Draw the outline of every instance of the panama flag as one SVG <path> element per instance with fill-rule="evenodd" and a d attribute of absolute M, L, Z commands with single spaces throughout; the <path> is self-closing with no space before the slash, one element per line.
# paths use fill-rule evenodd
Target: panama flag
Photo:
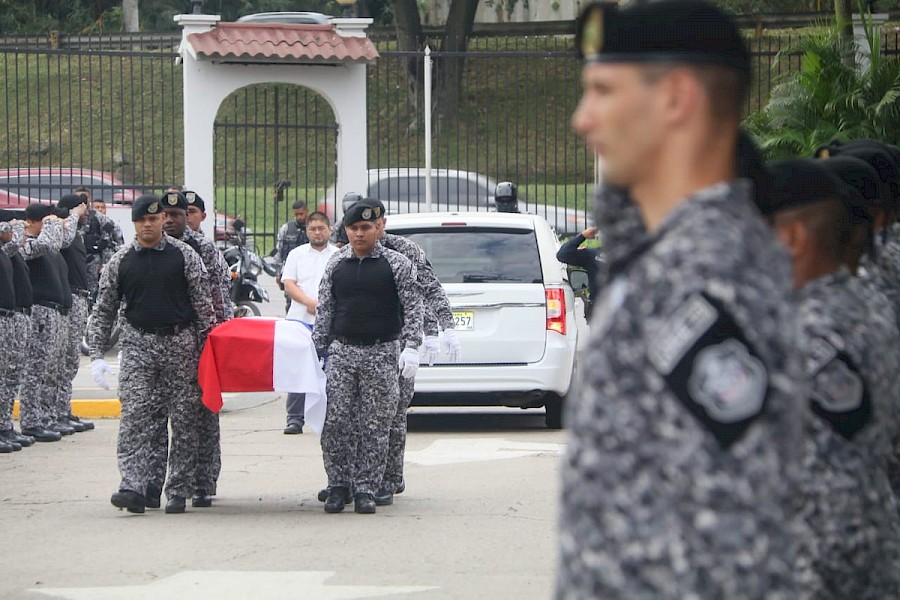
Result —
<path fill-rule="evenodd" d="M 199 361 L 198 376 L 203 393 L 203 402 L 212 412 L 219 412 L 223 405 L 222 392 L 258 392 L 271 391 L 305 393 L 305 421 L 315 432 L 320 433 L 324 422 L 326 402 L 325 374 L 320 367 L 308 327 L 300 322 L 282 319 L 249 317 L 232 319 L 214 328 L 209 335 Z"/>

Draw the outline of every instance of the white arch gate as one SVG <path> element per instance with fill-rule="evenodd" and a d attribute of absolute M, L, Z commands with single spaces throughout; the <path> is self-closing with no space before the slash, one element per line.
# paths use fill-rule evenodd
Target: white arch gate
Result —
<path fill-rule="evenodd" d="M 218 15 L 182 14 L 173 18 L 184 28 L 179 52 L 183 70 L 185 184 L 206 200 L 208 214 L 214 214 L 214 124 L 220 105 L 231 93 L 245 86 L 264 83 L 284 83 L 306 86 L 319 94 L 331 105 L 337 124 L 337 199 L 347 191 L 365 189 L 367 161 L 366 64 L 379 56 L 365 32 L 372 19 L 333 19 L 331 25 L 301 25 L 222 23 Z M 203 225 L 208 236 L 213 236 L 214 219 L 207 219 Z"/>

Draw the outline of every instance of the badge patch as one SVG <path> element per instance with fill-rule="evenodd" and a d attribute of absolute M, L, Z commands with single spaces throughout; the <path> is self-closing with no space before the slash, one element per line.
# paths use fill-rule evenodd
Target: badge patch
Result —
<path fill-rule="evenodd" d="M 158 212 L 159 208 L 159 204 L 156 202 L 151 202 L 147 207 L 147 212 L 151 214 Z"/>
<path fill-rule="evenodd" d="M 850 359 L 842 353 L 838 353 L 836 357 L 816 373 L 812 381 L 811 404 L 813 412 L 827 421 L 835 432 L 849 439 L 866 426 L 872 420 L 872 406 L 865 383 Z"/>
<path fill-rule="evenodd" d="M 169 193 L 166 197 L 167 201 L 170 206 L 174 206 L 178 204 L 178 195 L 175 193 Z"/>
<path fill-rule="evenodd" d="M 185 196 L 188 202 L 192 204 L 195 203 L 196 199 L 196 193 L 194 192 L 186 192 Z"/>
<path fill-rule="evenodd" d="M 698 294 L 688 299 L 656 333 L 649 346 L 648 359 L 664 378 L 671 392 L 725 448 L 739 440 L 765 408 L 768 392 L 768 373 L 764 364 L 745 338 L 741 329 L 719 300 L 704 294 Z"/>
<path fill-rule="evenodd" d="M 735 423 L 753 416 L 761 410 L 765 396 L 767 380 L 765 366 L 749 353 L 746 346 L 734 339 L 729 339 L 719 344 L 708 347 L 699 352 L 694 362 L 693 370 L 688 381 L 688 389 L 692 396 L 714 420 L 726 423 Z"/>

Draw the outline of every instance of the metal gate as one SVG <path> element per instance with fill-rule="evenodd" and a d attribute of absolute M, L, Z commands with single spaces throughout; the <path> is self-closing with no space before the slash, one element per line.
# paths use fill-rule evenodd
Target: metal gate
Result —
<path fill-rule="evenodd" d="M 293 218 L 291 206 L 295 200 L 306 200 L 310 211 L 319 210 L 334 206 L 334 188 L 336 180 L 336 159 L 337 126 L 333 112 L 324 98 L 304 87 L 285 84 L 260 84 L 242 88 L 227 98 L 220 108 L 214 125 L 215 143 L 215 183 L 217 219 L 240 217 L 246 224 L 261 253 L 266 254 L 274 247 L 277 230 L 286 221 Z"/>

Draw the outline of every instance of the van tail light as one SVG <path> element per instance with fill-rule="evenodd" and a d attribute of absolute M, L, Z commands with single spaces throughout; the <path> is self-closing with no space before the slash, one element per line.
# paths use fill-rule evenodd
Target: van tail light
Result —
<path fill-rule="evenodd" d="M 566 335 L 566 316 L 565 293 L 562 288 L 545 288 L 546 308 L 546 330 L 556 332 L 562 335 Z"/>

